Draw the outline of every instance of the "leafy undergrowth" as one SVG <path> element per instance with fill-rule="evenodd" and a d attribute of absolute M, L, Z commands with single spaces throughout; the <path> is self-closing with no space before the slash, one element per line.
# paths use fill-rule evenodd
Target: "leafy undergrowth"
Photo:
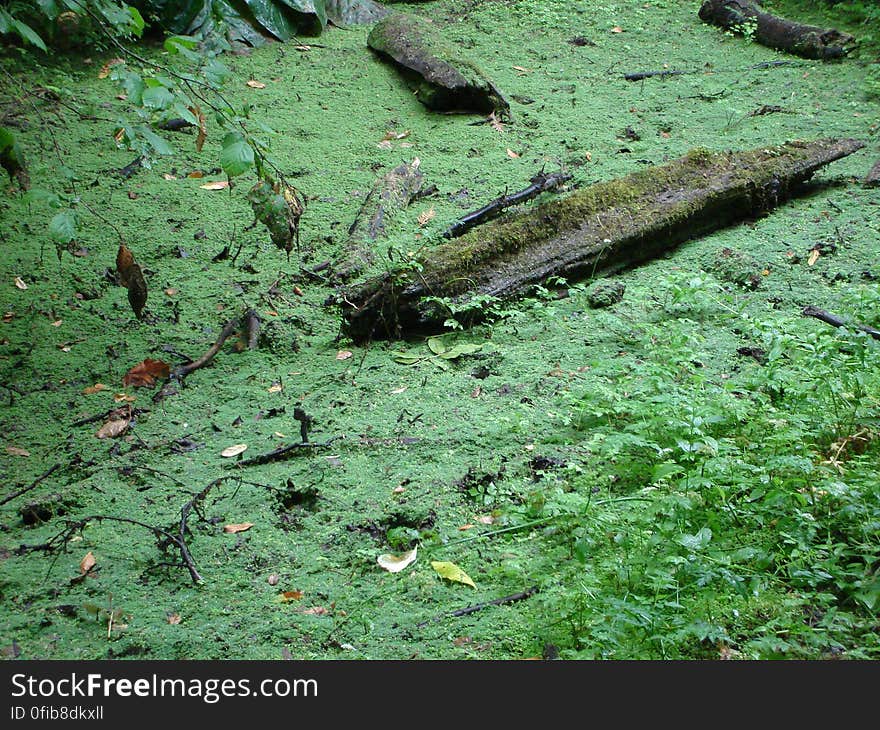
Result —
<path fill-rule="evenodd" d="M 78 56 L 26 71 L 15 57 L 4 57 L 7 115 L 19 86 L 28 91 L 20 131 L 35 188 L 76 183 L 82 232 L 74 249 L 55 256 L 44 211 L 10 193 L 0 201 L 4 490 L 0 510 L 0 644 L 5 655 L 26 658 L 521 658 L 879 658 L 880 344 L 859 330 L 835 329 L 800 312 L 811 304 L 869 326 L 880 327 L 878 193 L 858 184 L 878 154 L 878 105 L 866 98 L 864 59 L 825 64 L 789 58 L 699 23 L 693 2 L 666 0 L 581 6 L 531 1 L 414 3 L 468 49 L 511 100 L 511 124 L 471 124 L 480 117 L 432 114 L 420 106 L 396 74 L 365 48 L 366 29 L 329 29 L 315 46 L 272 45 L 228 60 L 238 77 L 229 91 L 274 127 L 273 156 L 309 199 L 301 226 L 303 267 L 335 257 L 376 173 L 416 157 L 439 192 L 414 204 L 393 225 L 374 271 L 397 265 L 410 252 L 437 244 L 451 221 L 547 168 L 566 167 L 580 186 L 665 161 L 697 145 L 736 150 L 818 136 L 856 136 L 868 149 L 830 166 L 810 192 L 766 216 L 684 244 L 666 257 L 613 277 L 625 290 L 622 301 L 592 310 L 588 282 L 550 282 L 525 300 L 494 306 L 493 322 L 433 339 L 355 347 L 339 337 L 339 312 L 325 303 L 333 287 L 284 257 L 252 219 L 243 188 L 204 190 L 220 140 L 209 138 L 201 156 L 182 135 L 164 134 L 180 151 L 127 179 L 112 173 L 132 160 L 112 145 L 113 120 L 124 109 L 98 71 L 107 58 Z M 165 370 L 136 366 L 149 358 L 175 366 L 208 350 L 225 323 L 252 307 L 263 321 L 258 349 L 231 336 L 211 364 L 188 375 L 178 392 L 156 400 Z M 150 288 L 143 321 L 133 318 L 124 289 L 112 281 L 119 238 L 90 209 L 121 228 Z M 185 542 L 203 582 L 195 585 L 173 541 L 183 505 L 192 502 Z M 305 424 L 310 444 L 278 460 L 246 466 L 246 460 L 299 441 Z M 694 72 L 627 83 L 622 74 L 666 68 Z M 414 562 L 396 573 L 377 564 L 418 547 Z M 63 551 L 33 550 L 61 534 Z M 132 520 L 94 519 L 67 533 L 68 524 L 94 515 Z M 515 599 L 469 612 L 459 610 L 510 596 Z M 783 111 L 751 114 L 769 104 Z"/>

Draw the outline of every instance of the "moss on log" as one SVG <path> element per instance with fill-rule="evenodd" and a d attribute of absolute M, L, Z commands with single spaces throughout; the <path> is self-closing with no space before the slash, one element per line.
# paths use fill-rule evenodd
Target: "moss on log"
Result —
<path fill-rule="evenodd" d="M 700 7 L 699 16 L 701 20 L 741 35 L 752 36 L 760 44 L 807 58 L 826 60 L 845 56 L 854 44 L 854 37 L 834 29 L 827 29 L 796 22 L 765 12 L 755 0 L 705 0 Z"/>
<path fill-rule="evenodd" d="M 345 280 L 357 274 L 374 262 L 374 246 L 377 239 L 385 235 L 385 228 L 398 212 L 407 207 L 414 197 L 421 189 L 423 176 L 419 169 L 419 163 L 417 159 L 411 163 L 403 163 L 378 179 L 365 199 L 354 221 L 349 229 L 347 239 L 342 254 L 334 265 L 334 279 Z"/>
<path fill-rule="evenodd" d="M 493 83 L 474 62 L 464 56 L 459 49 L 442 37 L 430 22 L 414 15 L 403 13 L 394 13 L 377 22 L 368 37 L 368 46 L 379 53 L 391 58 L 415 84 L 417 98 L 430 109 L 441 111 L 465 111 L 487 113 L 494 112 L 500 116 L 508 116 L 510 106 Z"/>
<path fill-rule="evenodd" d="M 863 147 L 861 142 L 849 139 L 823 139 L 737 152 L 715 152 L 699 148 L 668 164 L 648 168 L 619 179 L 598 183 L 516 214 L 511 214 L 480 226 L 454 241 L 436 247 L 412 262 L 412 268 L 379 276 L 347 288 L 342 295 L 343 331 L 356 341 L 440 330 L 451 309 L 477 322 L 483 314 L 480 302 L 522 295 L 554 275 L 571 281 L 628 267 L 667 252 L 681 242 L 770 210 L 797 192 L 799 184 L 809 179 L 818 169 Z"/>

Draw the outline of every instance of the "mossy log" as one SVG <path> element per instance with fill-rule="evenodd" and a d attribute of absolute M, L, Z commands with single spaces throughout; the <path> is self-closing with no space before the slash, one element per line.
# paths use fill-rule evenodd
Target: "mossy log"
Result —
<path fill-rule="evenodd" d="M 765 12 L 757 0 L 705 0 L 700 7 L 699 16 L 703 21 L 741 35 L 752 35 L 759 44 L 807 58 L 824 60 L 844 57 L 850 51 L 855 41 L 853 36 L 834 29 L 828 29 L 796 22 Z"/>
<path fill-rule="evenodd" d="M 378 179 L 365 199 L 354 221 L 350 227 L 343 252 L 333 267 L 335 279 L 345 280 L 361 272 L 374 261 L 374 246 L 377 239 L 385 235 L 385 227 L 399 211 L 407 207 L 420 190 L 423 182 L 423 176 L 419 169 L 419 161 L 415 160 L 411 163 L 403 163 Z"/>
<path fill-rule="evenodd" d="M 563 277 L 570 281 L 631 266 L 669 251 L 681 242 L 769 210 L 796 193 L 818 169 L 863 147 L 861 142 L 850 139 L 824 139 L 737 152 L 715 152 L 699 148 L 665 165 L 650 167 L 619 179 L 598 183 L 518 213 L 508 215 L 485 224 L 452 241 L 432 249 L 412 262 L 412 267 L 367 280 L 347 288 L 342 295 L 343 331 L 356 341 L 440 330 L 452 310 L 474 323 L 482 317 L 481 303 L 488 297 L 502 299 L 524 294 L 551 277 Z"/>
<path fill-rule="evenodd" d="M 478 66 L 441 35 L 430 22 L 415 15 L 395 12 L 376 23 L 368 37 L 368 46 L 379 53 L 391 58 L 414 83 L 417 98 L 431 110 L 493 113 L 503 117 L 509 115 L 509 104 L 493 83 Z"/>
<path fill-rule="evenodd" d="M 864 181 L 864 185 L 870 187 L 875 187 L 880 186 L 880 160 L 877 160 L 868 173 Z"/>

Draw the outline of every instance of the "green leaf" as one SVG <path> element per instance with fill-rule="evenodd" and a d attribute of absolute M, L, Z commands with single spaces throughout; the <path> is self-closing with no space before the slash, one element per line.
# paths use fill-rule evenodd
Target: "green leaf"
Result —
<path fill-rule="evenodd" d="M 338 27 L 344 27 L 352 25 L 372 23 L 386 16 L 391 11 L 372 0 L 325 0 L 326 16 L 329 21 Z"/>
<path fill-rule="evenodd" d="M 165 109 L 171 106 L 174 102 L 175 98 L 171 91 L 163 85 L 153 86 L 143 91 L 141 102 L 145 108 L 158 110 Z"/>
<path fill-rule="evenodd" d="M 316 17 L 319 22 L 322 29 L 326 26 L 327 22 L 326 4 L 325 0 L 277 0 L 296 11 L 306 15 L 312 15 Z"/>
<path fill-rule="evenodd" d="M 141 135 L 150 145 L 157 154 L 164 155 L 170 155 L 174 153 L 173 149 L 162 137 L 158 135 L 146 126 L 138 126 L 137 133 Z"/>
<path fill-rule="evenodd" d="M 475 584 L 471 578 L 458 566 L 453 563 L 444 561 L 432 561 L 431 565 L 440 576 L 448 580 L 466 584 L 476 588 Z"/>
<path fill-rule="evenodd" d="M 231 75 L 231 71 L 221 62 L 213 57 L 206 65 L 204 69 L 204 75 L 209 84 L 216 86 L 222 85 L 225 80 Z"/>
<path fill-rule="evenodd" d="M 441 355 L 446 352 L 447 349 L 441 338 L 434 337 L 427 340 L 427 346 L 434 354 Z"/>
<path fill-rule="evenodd" d="M 60 197 L 55 193 L 40 189 L 31 189 L 23 196 L 22 200 L 27 204 L 35 203 L 44 204 L 52 208 L 59 208 L 62 204 Z"/>
<path fill-rule="evenodd" d="M 7 12 L 0 8 L 0 34 L 7 34 L 12 32 L 13 18 Z"/>
<path fill-rule="evenodd" d="M 398 352 L 392 353 L 394 358 L 395 362 L 402 364 L 410 365 L 415 364 L 421 360 L 422 358 L 419 356 L 410 355 L 405 353 Z"/>
<path fill-rule="evenodd" d="M 141 14 L 137 8 L 129 5 L 127 9 L 130 15 L 129 26 L 131 33 L 140 38 L 145 27 L 145 22 Z"/>
<path fill-rule="evenodd" d="M 53 239 L 59 243 L 66 244 L 75 239 L 77 234 L 78 225 L 76 213 L 70 209 L 66 209 L 56 214 L 51 220 L 49 224 L 49 232 Z"/>
<path fill-rule="evenodd" d="M 651 482 L 654 483 L 659 481 L 666 477 L 676 474 L 684 473 L 684 469 L 679 464 L 672 462 L 665 462 L 655 466 L 652 472 Z"/>
<path fill-rule="evenodd" d="M 435 358 L 431 358 L 437 367 L 444 371 L 448 371 L 450 369 L 450 365 L 443 359 Z"/>
<path fill-rule="evenodd" d="M 708 528 L 701 528 L 695 535 L 684 534 L 679 537 L 678 542 L 687 549 L 693 551 L 699 551 L 708 545 L 712 538 L 712 531 Z"/>
<path fill-rule="evenodd" d="M 242 139 L 236 140 L 227 145 L 224 138 L 224 144 L 220 156 L 220 165 L 226 175 L 231 178 L 242 174 L 250 169 L 254 164 L 254 151 L 250 144 Z M 230 136 L 231 135 L 227 135 L 227 140 Z"/>
<path fill-rule="evenodd" d="M 288 40 L 297 34 L 297 24 L 291 21 L 288 15 L 280 4 L 280 0 L 245 0 L 258 23 L 278 39 L 284 41 Z"/>
<path fill-rule="evenodd" d="M 455 345 L 440 356 L 446 359 L 455 359 L 461 356 L 475 353 L 482 349 L 482 345 L 473 343 L 461 343 Z"/>
<path fill-rule="evenodd" d="M 192 61 L 199 61 L 201 58 L 200 54 L 196 52 L 198 45 L 198 39 L 191 36 L 169 36 L 164 43 L 164 47 L 170 54 L 174 55 L 179 54 Z"/>
<path fill-rule="evenodd" d="M 36 46 L 45 52 L 47 51 L 46 45 L 40 36 L 32 29 L 29 26 L 17 19 L 13 18 L 12 23 L 15 30 L 23 39 Z"/>
<path fill-rule="evenodd" d="M 16 144 L 16 138 L 8 128 L 0 126 L 0 152 L 2 152 L 8 148 L 13 148 Z"/>

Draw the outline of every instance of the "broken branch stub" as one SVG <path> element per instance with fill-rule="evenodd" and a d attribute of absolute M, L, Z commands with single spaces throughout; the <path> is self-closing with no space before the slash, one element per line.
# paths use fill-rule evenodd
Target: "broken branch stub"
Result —
<path fill-rule="evenodd" d="M 403 13 L 394 13 L 379 21 L 370 32 L 367 42 L 370 48 L 390 58 L 411 77 L 415 77 L 417 98 L 431 110 L 494 113 L 500 116 L 509 116 L 509 104 L 492 82 L 472 60 L 465 58 L 455 46 L 443 38 L 430 22 L 417 16 Z"/>
<path fill-rule="evenodd" d="M 356 275 L 373 263 L 375 256 L 373 248 L 376 240 L 386 235 L 386 225 L 402 210 L 407 207 L 420 190 L 423 183 L 423 176 L 419 169 L 419 161 L 417 159 L 410 163 L 403 163 L 378 179 L 365 199 L 357 215 L 348 232 L 348 236 L 342 253 L 334 266 L 334 277 L 339 280 L 344 280 Z"/>
<path fill-rule="evenodd" d="M 807 58 L 825 60 L 844 57 L 855 44 L 855 37 L 834 29 L 828 29 L 792 21 L 766 12 L 752 0 L 704 0 L 698 13 L 701 20 L 740 35 L 751 36 L 760 44 Z"/>
<path fill-rule="evenodd" d="M 372 278 L 344 290 L 342 298 L 343 332 L 356 341 L 441 330 L 452 309 L 472 323 L 484 317 L 480 302 L 489 297 L 500 299 L 524 294 L 551 277 L 563 277 L 570 281 L 628 267 L 660 255 L 684 241 L 769 210 L 798 192 L 798 185 L 808 180 L 820 168 L 865 146 L 853 139 L 824 139 L 735 152 L 715 152 L 699 148 L 665 165 L 651 167 L 619 179 L 598 183 L 517 213 L 491 221 L 455 240 L 432 249 L 414 261 L 412 268 Z"/>

